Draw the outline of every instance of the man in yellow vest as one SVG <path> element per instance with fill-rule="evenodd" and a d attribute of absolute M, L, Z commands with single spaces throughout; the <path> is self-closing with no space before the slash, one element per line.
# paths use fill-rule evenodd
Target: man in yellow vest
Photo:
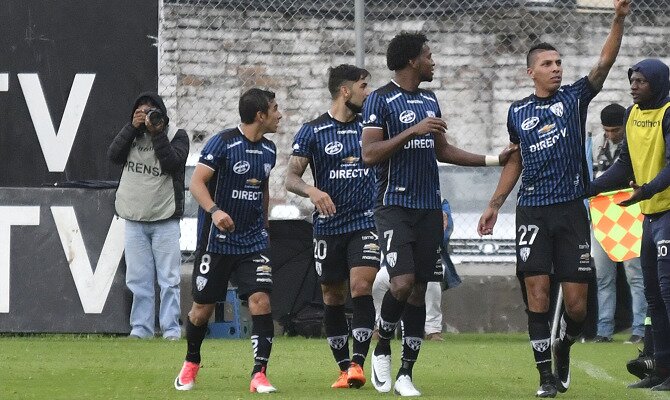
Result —
<path fill-rule="evenodd" d="M 641 251 L 641 262 L 649 314 L 653 322 L 654 356 L 656 367 L 655 375 L 649 377 L 647 384 L 635 387 L 650 387 L 654 390 L 670 391 L 670 191 L 670 121 L 669 72 L 669 67 L 657 59 L 645 59 L 629 69 L 628 74 L 634 105 L 627 110 L 625 129 L 626 135 L 619 159 L 601 176 L 591 183 L 590 195 L 621 187 L 628 181 L 634 191 L 630 198 L 619 204 L 625 206 L 639 202 L 644 218 Z"/>

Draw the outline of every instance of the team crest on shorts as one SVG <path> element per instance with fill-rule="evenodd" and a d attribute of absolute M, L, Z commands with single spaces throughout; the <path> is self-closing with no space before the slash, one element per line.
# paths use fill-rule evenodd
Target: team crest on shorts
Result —
<path fill-rule="evenodd" d="M 322 263 L 317 261 L 316 263 L 315 261 L 315 269 L 318 276 L 321 276 L 322 274 Z"/>
<path fill-rule="evenodd" d="M 526 262 L 529 257 L 531 249 L 529 248 L 531 247 L 524 247 L 520 249 L 519 253 L 522 260 L 522 261 Z"/>
<path fill-rule="evenodd" d="M 202 291 L 206 285 L 208 281 L 208 279 L 202 276 L 198 276 L 196 279 L 196 287 L 198 291 Z"/>
<path fill-rule="evenodd" d="M 389 267 L 392 268 L 395 266 L 397 259 L 397 252 L 393 252 L 386 254 L 386 261 Z"/>

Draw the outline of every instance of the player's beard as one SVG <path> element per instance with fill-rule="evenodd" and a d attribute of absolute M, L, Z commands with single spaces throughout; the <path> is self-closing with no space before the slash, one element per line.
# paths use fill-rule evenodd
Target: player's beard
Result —
<path fill-rule="evenodd" d="M 362 112 L 362 106 L 363 105 L 359 106 L 347 100 L 345 103 L 345 104 L 354 114 L 358 114 Z"/>

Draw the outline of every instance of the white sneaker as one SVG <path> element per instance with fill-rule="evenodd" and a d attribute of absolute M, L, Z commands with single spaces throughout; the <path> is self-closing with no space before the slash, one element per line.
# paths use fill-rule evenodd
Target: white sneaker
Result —
<path fill-rule="evenodd" d="M 380 355 L 378 356 L 373 354 L 371 365 L 371 378 L 374 388 L 381 393 L 388 393 L 391 389 L 391 355 Z"/>
<path fill-rule="evenodd" d="M 420 396 L 421 394 L 415 387 L 411 379 L 408 375 L 400 375 L 397 379 L 394 385 L 394 393 L 404 397 L 413 396 Z"/>

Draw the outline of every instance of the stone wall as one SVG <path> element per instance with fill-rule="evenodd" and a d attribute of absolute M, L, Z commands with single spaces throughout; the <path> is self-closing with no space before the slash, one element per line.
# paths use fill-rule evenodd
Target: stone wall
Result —
<path fill-rule="evenodd" d="M 301 124 L 325 111 L 329 103 L 326 81 L 327 67 L 341 63 L 355 63 L 353 10 L 348 14 L 293 14 L 203 7 L 190 3 L 186 5 L 165 5 L 163 12 L 160 36 L 160 70 L 159 87 L 178 124 L 186 129 L 193 140 L 191 152 L 198 152 L 207 138 L 221 129 L 238 123 L 237 100 L 243 91 L 255 85 L 275 90 L 284 117 L 278 133 L 269 136 L 278 144 L 279 152 L 271 193 L 273 202 L 286 202 L 286 194 L 281 185 L 293 135 Z M 392 37 L 401 30 L 420 30 L 428 35 L 436 66 L 434 81 L 423 85 L 436 92 L 449 127 L 449 139 L 457 145 L 473 152 L 495 153 L 509 142 L 505 126 L 508 104 L 532 93 L 532 82 L 525 74 L 525 53 L 532 42 L 547 41 L 558 47 L 563 57 L 565 84 L 587 74 L 595 64 L 611 23 L 612 13 L 585 13 L 558 11 L 534 11 L 500 8 L 478 13 L 448 13 L 368 20 L 365 26 L 366 66 L 372 74 L 372 87 L 379 87 L 392 77 L 385 65 L 386 46 Z M 670 10 L 662 15 L 640 12 L 630 17 L 619 57 L 601 94 L 592 102 L 588 129 L 599 135 L 599 111 L 612 100 L 630 105 L 626 70 L 637 60 L 648 57 L 657 57 L 669 62 L 670 46 L 668 41 Z"/>

